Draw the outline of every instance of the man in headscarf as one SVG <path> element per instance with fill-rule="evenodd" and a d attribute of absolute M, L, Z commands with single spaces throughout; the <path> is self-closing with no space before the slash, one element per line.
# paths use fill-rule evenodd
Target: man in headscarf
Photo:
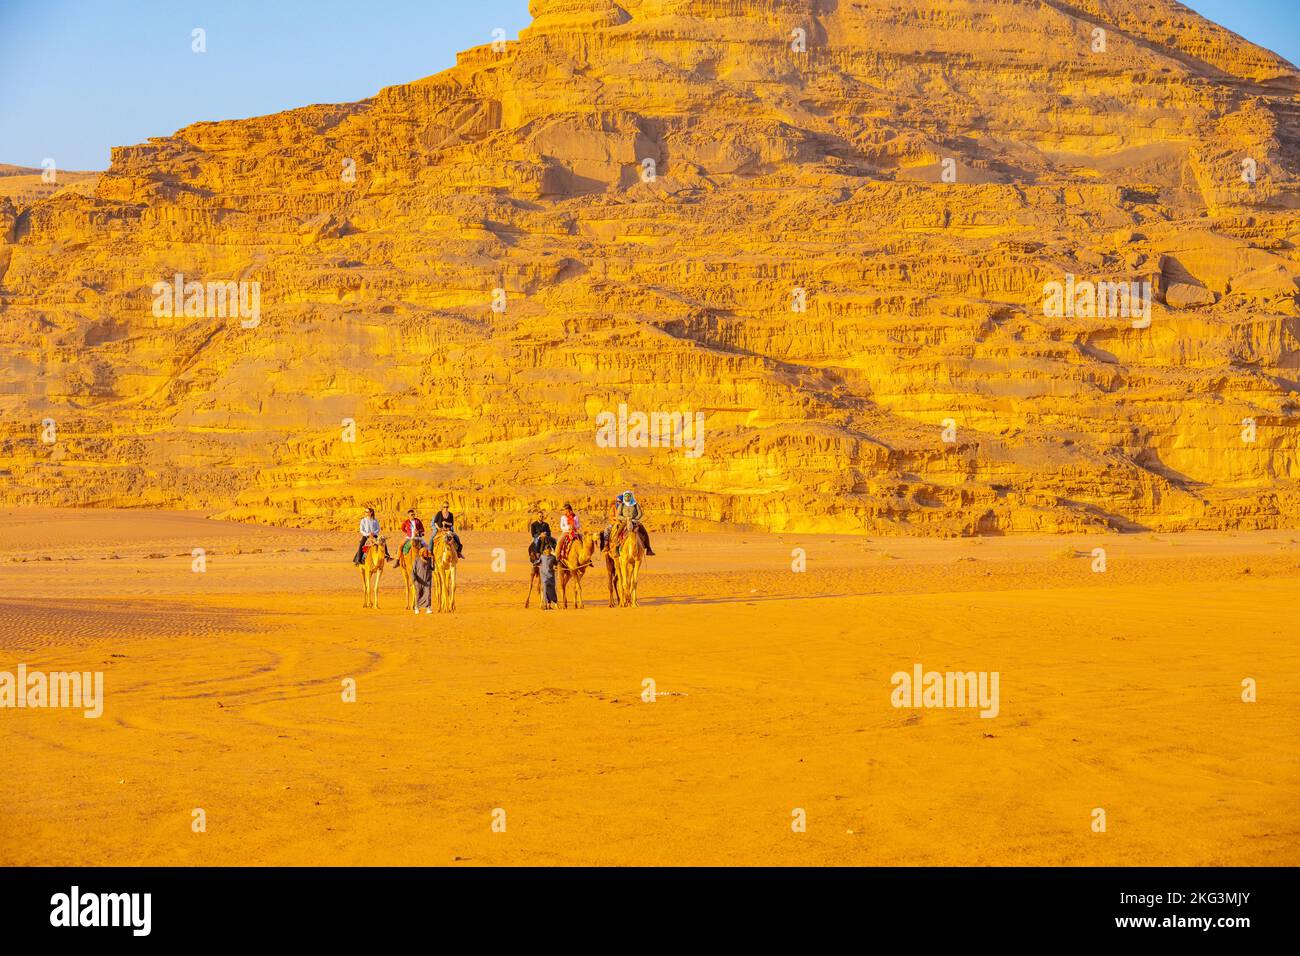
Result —
<path fill-rule="evenodd" d="M 642 509 L 630 489 L 621 494 L 616 502 L 615 511 L 616 519 L 622 523 L 625 534 L 635 532 L 639 537 L 647 555 L 652 557 L 655 553 L 650 546 L 648 534 L 642 521 L 643 517 Z"/>

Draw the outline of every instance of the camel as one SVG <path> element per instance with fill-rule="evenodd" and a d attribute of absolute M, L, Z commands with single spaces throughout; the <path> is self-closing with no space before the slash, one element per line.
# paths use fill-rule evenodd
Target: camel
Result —
<path fill-rule="evenodd" d="M 529 609 L 532 594 L 535 586 L 540 597 L 541 594 L 540 569 L 539 564 L 532 561 L 532 556 L 530 552 L 531 569 L 528 596 L 526 598 L 524 607 Z"/>
<path fill-rule="evenodd" d="M 363 554 L 360 569 L 364 595 L 363 608 L 372 608 L 379 609 L 379 584 L 385 562 L 385 540 L 377 535 L 371 535 Z"/>
<path fill-rule="evenodd" d="M 608 527 L 600 533 L 600 550 L 603 554 L 607 575 L 609 598 L 608 607 L 619 607 L 618 577 L 613 551 L 614 528 Z"/>
<path fill-rule="evenodd" d="M 413 543 L 409 550 L 404 547 L 399 550 L 399 556 L 392 561 L 393 566 L 401 570 L 405 586 L 406 596 L 406 610 L 413 610 L 416 606 L 416 591 L 412 571 L 414 562 L 417 555 L 418 545 Z"/>
<path fill-rule="evenodd" d="M 621 607 L 637 607 L 637 581 L 639 570 L 644 558 L 644 549 L 639 536 L 635 533 L 625 534 L 619 546 L 617 554 L 614 559 L 618 580 L 618 595 Z"/>
<path fill-rule="evenodd" d="M 569 544 L 563 560 L 558 563 L 560 589 L 564 608 L 568 608 L 567 589 L 569 581 L 573 580 L 575 591 L 574 607 L 580 610 L 583 606 L 581 582 L 583 576 L 592 565 L 598 542 L 597 537 L 593 535 L 584 535 L 581 539 L 573 541 Z"/>
<path fill-rule="evenodd" d="M 439 531 L 433 541 L 433 596 L 437 603 L 439 613 L 455 611 L 456 569 L 458 557 L 454 541 L 448 532 Z"/>

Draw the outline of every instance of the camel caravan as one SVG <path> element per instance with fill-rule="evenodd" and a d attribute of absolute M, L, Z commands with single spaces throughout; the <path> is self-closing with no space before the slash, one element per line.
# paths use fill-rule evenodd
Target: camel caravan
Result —
<path fill-rule="evenodd" d="M 528 557 L 532 568 L 524 608 L 529 608 L 535 587 L 544 610 L 570 606 L 568 588 L 573 587 L 573 608 L 583 608 L 582 578 L 599 560 L 606 568 L 609 607 L 637 607 L 637 580 L 644 557 L 654 555 L 642 518 L 642 509 L 630 490 L 615 498 L 608 525 L 594 535 L 584 532 L 571 505 L 566 504 L 560 517 L 560 537 L 555 539 L 543 510 L 539 510 L 529 529 Z M 363 587 L 363 608 L 379 609 L 379 583 L 386 563 L 401 570 L 405 587 L 405 609 L 415 614 L 456 611 L 456 571 L 458 562 L 464 558 L 463 548 L 450 507 L 445 502 L 431 523 L 435 533 L 429 539 L 423 522 L 412 508 L 401 526 L 404 539 L 396 557 L 391 554 L 373 508 L 367 508 L 359 526 L 360 539 L 353 563 L 359 568 Z"/>

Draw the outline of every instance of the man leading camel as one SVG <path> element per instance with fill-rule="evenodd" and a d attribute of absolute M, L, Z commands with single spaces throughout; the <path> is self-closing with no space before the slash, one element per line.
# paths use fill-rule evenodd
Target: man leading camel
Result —
<path fill-rule="evenodd" d="M 540 590 L 542 597 L 542 610 L 553 609 L 557 606 L 556 577 L 556 569 L 557 561 L 552 544 L 548 541 L 539 557 Z"/>
<path fill-rule="evenodd" d="M 545 529 L 538 534 L 530 543 L 528 550 L 528 557 L 531 568 L 529 588 L 525 603 L 525 609 L 530 606 L 532 592 L 534 581 L 538 586 L 539 595 L 545 595 L 540 582 L 541 555 L 549 549 L 553 550 L 556 544 L 555 540 L 551 535 L 549 527 L 543 522 Z"/>
<path fill-rule="evenodd" d="M 408 609 L 415 607 L 419 589 L 413 578 L 413 569 L 420 552 L 428 544 L 423 523 L 418 517 L 414 508 L 407 512 L 408 517 L 401 527 L 406 537 L 399 550 L 399 556 L 392 563 L 402 571 L 406 593 L 406 604 Z"/>
<path fill-rule="evenodd" d="M 413 562 L 411 571 L 415 592 L 415 597 L 413 611 L 418 615 L 422 608 L 426 614 L 432 614 L 432 592 L 434 572 L 431 553 L 425 545 L 421 544 L 414 546 Z"/>

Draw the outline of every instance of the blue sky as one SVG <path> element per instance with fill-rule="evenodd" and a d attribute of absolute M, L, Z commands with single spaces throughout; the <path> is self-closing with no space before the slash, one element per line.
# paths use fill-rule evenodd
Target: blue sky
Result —
<path fill-rule="evenodd" d="M 512 39 L 530 20 L 525 0 L 231 0 L 0 0 L 0 161 L 35 167 L 49 156 L 63 169 L 97 169 L 107 167 L 110 146 L 131 144 L 171 132 L 191 122 L 253 116 L 312 103 L 347 102 L 365 98 L 382 87 L 427 76 L 453 64 L 456 51 L 491 41 L 493 28 L 501 27 Z M 1188 0 L 1189 7 L 1300 64 L 1300 0 Z M 190 36 L 195 26 L 207 30 L 207 53 L 192 54 Z"/>

